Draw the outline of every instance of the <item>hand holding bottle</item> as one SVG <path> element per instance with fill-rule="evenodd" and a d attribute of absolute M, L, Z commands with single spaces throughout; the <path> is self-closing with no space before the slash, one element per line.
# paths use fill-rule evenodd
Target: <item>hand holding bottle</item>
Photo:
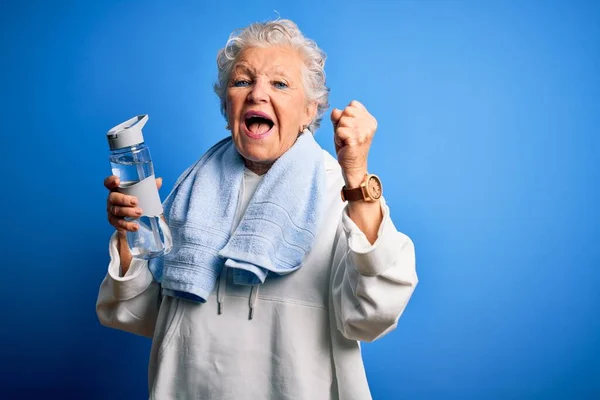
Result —
<path fill-rule="evenodd" d="M 143 210 L 137 206 L 137 200 L 134 196 L 130 196 L 117 192 L 120 182 L 119 176 L 111 175 L 104 180 L 104 185 L 110 192 L 107 201 L 107 211 L 109 223 L 116 228 L 120 232 L 125 231 L 136 232 L 139 226 L 134 222 L 124 220 L 125 217 L 138 218 L 142 215 Z M 162 182 L 162 178 L 156 178 L 156 184 L 158 189 L 160 189 Z"/>
<path fill-rule="evenodd" d="M 104 185 L 110 192 L 107 201 L 107 214 L 109 223 L 118 231 L 118 239 L 119 241 L 117 246 L 121 261 L 122 273 L 124 275 L 129 267 L 132 259 L 132 255 L 127 243 L 126 231 L 134 232 L 138 230 L 138 225 L 134 222 L 125 220 L 125 216 L 136 219 L 141 216 L 143 211 L 137 205 L 137 199 L 133 196 L 127 196 L 117 191 L 120 183 L 119 177 L 112 175 L 104 179 Z M 159 190 L 162 185 L 162 178 L 156 178 L 156 185 Z"/>

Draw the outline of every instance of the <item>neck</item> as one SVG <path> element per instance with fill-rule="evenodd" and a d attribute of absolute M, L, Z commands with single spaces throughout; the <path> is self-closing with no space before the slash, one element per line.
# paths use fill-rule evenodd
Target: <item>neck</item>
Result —
<path fill-rule="evenodd" d="M 256 162 L 246 159 L 244 159 L 246 168 L 247 168 L 256 174 L 260 176 L 266 174 L 273 164 L 274 163 L 260 163 Z"/>
<path fill-rule="evenodd" d="M 257 162 L 244 158 L 245 166 L 251 171 L 260 176 L 261 176 L 267 173 L 274 163 L 275 162 Z M 296 140 L 302 135 L 304 131 L 298 133 Z"/>

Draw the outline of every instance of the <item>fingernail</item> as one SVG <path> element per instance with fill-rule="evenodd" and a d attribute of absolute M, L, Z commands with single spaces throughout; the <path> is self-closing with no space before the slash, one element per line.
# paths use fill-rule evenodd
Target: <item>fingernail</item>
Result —
<path fill-rule="evenodd" d="M 137 206 L 137 199 L 133 198 L 132 198 L 130 202 L 130 204 L 135 206 L 136 204 Z"/>
<path fill-rule="evenodd" d="M 136 214 L 138 215 L 142 215 L 142 209 L 140 208 L 136 208 L 135 211 Z"/>

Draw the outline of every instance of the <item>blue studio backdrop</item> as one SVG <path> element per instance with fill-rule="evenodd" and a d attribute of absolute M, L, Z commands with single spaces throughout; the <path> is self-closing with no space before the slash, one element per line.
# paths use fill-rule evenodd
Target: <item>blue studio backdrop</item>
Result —
<path fill-rule="evenodd" d="M 416 245 L 419 286 L 394 332 L 362 349 L 374 399 L 600 399 L 600 195 L 600 5 L 593 1 L 387 1 L 291 2 L 3 1 L 0 5 L 0 74 L 3 189 L 2 277 L 0 398 L 142 399 L 146 393 L 149 340 L 102 327 L 95 316 L 96 295 L 108 263 L 107 245 L 112 229 L 106 221 L 106 195 L 102 180 L 110 174 L 106 130 L 136 114 L 149 113 L 145 135 L 166 194 L 180 173 L 226 133 L 212 84 L 216 78 L 216 55 L 233 29 L 278 16 L 292 19 L 328 53 L 327 77 L 332 107 L 344 108 L 353 98 L 363 102 L 380 123 L 370 154 L 370 170 L 381 176 L 396 226 L 411 237 Z M 327 119 L 316 135 L 321 145 L 333 153 L 332 126 Z"/>

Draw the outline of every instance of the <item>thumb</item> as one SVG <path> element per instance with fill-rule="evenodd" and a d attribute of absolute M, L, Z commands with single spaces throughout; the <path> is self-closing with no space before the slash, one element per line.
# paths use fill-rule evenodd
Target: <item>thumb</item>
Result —
<path fill-rule="evenodd" d="M 160 176 L 159 178 L 156 178 L 156 183 L 157 189 L 160 189 L 162 185 L 163 180 Z"/>
<path fill-rule="evenodd" d="M 337 125 L 342 115 L 342 110 L 340 110 L 336 108 L 334 108 L 331 113 L 331 120 L 334 125 Z"/>

